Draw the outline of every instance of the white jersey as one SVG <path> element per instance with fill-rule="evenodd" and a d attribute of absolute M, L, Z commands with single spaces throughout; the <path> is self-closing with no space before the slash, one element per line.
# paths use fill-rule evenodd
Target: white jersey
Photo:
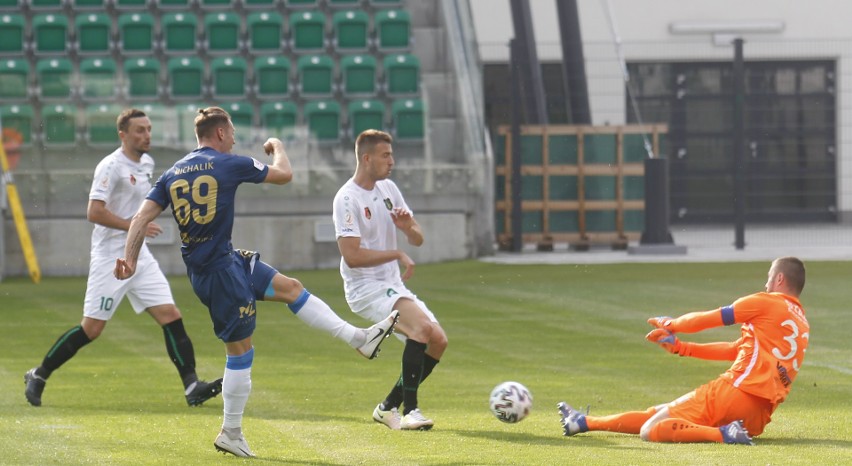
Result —
<path fill-rule="evenodd" d="M 95 170 L 89 199 L 104 201 L 106 209 L 121 218 L 130 219 L 137 211 L 151 188 L 151 183 L 154 167 L 154 160 L 147 154 L 143 154 L 139 163 L 129 159 L 119 147 L 99 163 Z M 127 231 L 110 228 L 95 223 L 91 239 L 91 256 L 123 257 Z M 150 254 L 144 242 L 139 256 Z"/>
<path fill-rule="evenodd" d="M 375 250 L 397 250 L 397 232 L 391 216 L 391 210 L 400 207 L 410 211 L 400 191 L 392 180 L 378 180 L 372 190 L 365 190 L 359 186 L 350 178 L 340 189 L 336 195 L 333 204 L 333 219 L 337 238 L 344 237 L 360 237 L 360 248 Z M 394 261 L 372 267 L 350 268 L 341 257 L 340 272 L 344 282 L 344 288 L 347 299 L 357 299 L 360 290 L 368 289 L 371 283 L 379 282 L 394 283 L 401 282 L 399 265 Z"/>

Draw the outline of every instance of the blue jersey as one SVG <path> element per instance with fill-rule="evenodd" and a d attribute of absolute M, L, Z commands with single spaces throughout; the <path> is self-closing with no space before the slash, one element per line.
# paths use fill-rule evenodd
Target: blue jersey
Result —
<path fill-rule="evenodd" d="M 268 172 L 267 165 L 251 157 L 220 153 L 208 147 L 203 147 L 193 151 L 177 162 L 159 178 L 146 197 L 164 208 L 171 206 L 173 215 L 178 224 L 182 243 L 181 252 L 189 273 L 205 273 L 225 267 L 233 261 L 233 247 L 231 241 L 234 218 L 234 203 L 237 187 L 243 182 L 262 183 Z"/>

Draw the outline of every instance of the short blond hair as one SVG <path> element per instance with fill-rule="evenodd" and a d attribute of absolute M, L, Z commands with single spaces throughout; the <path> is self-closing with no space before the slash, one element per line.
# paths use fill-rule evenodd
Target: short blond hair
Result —
<path fill-rule="evenodd" d="M 200 139 L 210 136 L 215 129 L 229 124 L 231 120 L 229 113 L 220 107 L 212 106 L 206 108 L 198 109 L 194 121 L 196 137 Z"/>
<path fill-rule="evenodd" d="M 356 139 L 355 146 L 356 157 L 360 160 L 361 156 L 374 150 L 377 144 L 384 142 L 392 145 L 393 139 L 389 133 L 379 130 L 373 129 L 369 129 L 360 133 Z"/>

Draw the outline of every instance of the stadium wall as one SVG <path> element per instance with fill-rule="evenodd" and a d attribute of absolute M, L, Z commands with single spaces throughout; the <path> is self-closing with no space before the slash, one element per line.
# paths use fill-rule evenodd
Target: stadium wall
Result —
<path fill-rule="evenodd" d="M 827 0 L 815 0 L 806 2 L 762 0 L 749 1 L 725 0 L 710 2 L 687 2 L 676 0 L 655 0 L 649 9 L 649 3 L 629 0 L 577 0 L 578 5 L 593 125 L 618 125 L 626 123 L 627 101 L 623 77 L 607 9 L 609 4 L 626 62 L 728 61 L 733 59 L 733 48 L 724 29 L 755 22 L 782 22 L 781 31 L 763 33 L 747 32 L 738 34 L 745 40 L 744 53 L 746 61 L 773 60 L 834 60 L 836 64 L 837 121 L 836 142 L 837 209 L 839 221 L 846 223 L 852 221 L 852 83 L 852 43 L 847 20 L 852 14 L 852 3 Z M 469 0 L 473 15 L 483 63 L 508 63 L 508 42 L 514 34 L 508 1 Z M 555 0 L 530 0 L 539 58 L 544 63 L 562 60 Z M 674 33 L 672 24 L 697 21 L 726 24 L 715 37 L 712 33 Z"/>

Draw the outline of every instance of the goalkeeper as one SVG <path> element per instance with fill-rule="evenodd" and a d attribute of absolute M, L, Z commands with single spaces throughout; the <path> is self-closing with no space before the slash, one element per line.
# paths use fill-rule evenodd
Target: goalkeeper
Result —
<path fill-rule="evenodd" d="M 760 435 L 771 419 L 771 415 L 788 394 L 801 366 L 809 341 L 809 325 L 799 299 L 805 283 L 805 267 L 801 260 L 793 257 L 784 257 L 774 260 L 769 270 L 765 291 L 740 298 L 731 305 L 709 311 L 689 313 L 677 318 L 657 317 L 647 320 L 654 328 L 645 338 L 671 353 L 700 359 L 733 361 L 733 365 L 716 379 L 669 403 L 655 406 L 643 411 L 635 411 L 607 416 L 586 416 L 562 402 L 558 404 L 565 436 L 588 431 L 607 431 L 640 435 L 643 440 L 655 442 L 708 442 L 753 444 L 751 436 Z M 677 334 L 698 332 L 706 329 L 741 323 L 741 337 L 735 341 L 700 344 L 680 340 Z"/>

